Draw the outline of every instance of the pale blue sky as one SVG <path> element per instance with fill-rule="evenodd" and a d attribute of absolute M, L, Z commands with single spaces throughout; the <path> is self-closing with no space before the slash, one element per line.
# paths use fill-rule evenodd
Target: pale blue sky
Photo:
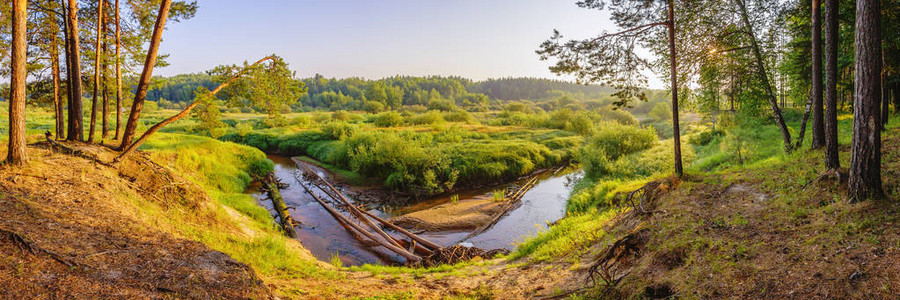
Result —
<path fill-rule="evenodd" d="M 282 55 L 301 78 L 318 74 L 339 78 L 357 76 L 374 79 L 395 75 L 457 75 L 478 80 L 510 76 L 558 78 L 547 69 L 551 62 L 541 61 L 534 52 L 556 27 L 567 37 L 587 37 L 616 29 L 605 12 L 578 8 L 572 0 L 380 0 L 198 0 L 199 9 L 195 18 L 168 26 L 160 51 L 171 54 L 171 66 L 160 70 L 155 74 L 166 75 L 204 71 L 217 65 L 257 59 L 271 53 Z"/>

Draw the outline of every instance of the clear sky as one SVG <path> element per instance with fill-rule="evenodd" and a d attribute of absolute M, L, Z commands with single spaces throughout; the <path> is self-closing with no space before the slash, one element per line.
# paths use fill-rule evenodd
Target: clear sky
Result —
<path fill-rule="evenodd" d="M 549 37 L 555 27 L 568 37 L 588 37 L 616 29 L 606 13 L 577 7 L 574 0 L 198 0 L 199 9 L 195 18 L 179 23 L 170 23 L 160 51 L 171 54 L 171 66 L 159 70 L 154 74 L 167 75 L 205 71 L 217 65 L 253 60 L 274 53 L 283 56 L 300 77 L 308 77 L 318 73 L 328 77 L 360 77 L 376 79 L 394 75 L 456 75 L 478 80 L 511 76 L 559 78 L 548 70 L 549 61 L 540 61 L 535 51 L 540 43 Z"/>

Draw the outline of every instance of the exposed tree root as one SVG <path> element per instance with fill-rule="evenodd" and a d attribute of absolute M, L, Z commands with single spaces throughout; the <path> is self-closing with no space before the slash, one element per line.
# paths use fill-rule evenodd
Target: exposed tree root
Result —
<path fill-rule="evenodd" d="M 46 145 L 48 149 L 55 150 L 60 153 L 72 155 L 73 156 L 90 160 L 95 163 L 109 167 L 113 167 L 114 166 L 110 163 L 105 162 L 100 159 L 81 150 L 72 148 L 53 140 L 52 136 L 50 132 L 46 132 L 45 135 L 46 139 L 46 143 L 39 143 L 35 145 L 42 146 Z"/>
<path fill-rule="evenodd" d="M 485 259 L 489 259 L 499 254 L 507 254 L 510 252 L 505 249 L 486 250 L 474 247 L 468 247 L 457 245 L 446 247 L 437 250 L 429 256 L 422 258 L 424 259 L 415 265 L 418 267 L 431 267 L 446 264 L 450 265 L 469 260 L 479 257 Z"/>
<path fill-rule="evenodd" d="M 81 267 L 84 265 L 65 258 L 51 251 L 39 247 L 35 245 L 26 238 L 15 232 L 3 229 L 0 229 L 0 233 L 8 237 L 11 242 L 23 251 L 26 251 L 33 255 L 43 254 L 68 267 Z"/>
<path fill-rule="evenodd" d="M 633 270 L 633 262 L 640 257 L 642 246 L 649 240 L 650 232 L 646 229 L 642 229 L 637 231 L 633 232 L 618 240 L 606 249 L 599 257 L 598 261 L 589 268 L 588 279 L 596 286 L 599 278 L 608 289 L 614 287 Z"/>

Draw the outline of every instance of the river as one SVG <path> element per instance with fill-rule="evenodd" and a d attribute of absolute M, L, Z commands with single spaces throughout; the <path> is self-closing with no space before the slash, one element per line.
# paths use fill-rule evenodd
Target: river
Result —
<path fill-rule="evenodd" d="M 323 207 L 304 191 L 295 175 L 299 168 L 290 158 L 268 155 L 275 164 L 275 175 L 290 186 L 280 191 L 294 219 L 302 224 L 297 228 L 298 238 L 306 249 L 310 250 L 314 256 L 323 261 L 328 261 L 335 255 L 339 255 L 344 265 L 379 264 L 391 264 L 398 259 L 394 254 L 380 247 L 370 247 L 360 242 L 345 230 Z M 564 216 L 566 203 L 574 184 L 583 174 L 580 170 L 565 170 L 556 174 L 545 173 L 538 176 L 540 181 L 521 198 L 521 205 L 510 211 L 491 228 L 465 241 L 461 240 L 470 233 L 462 231 L 450 232 L 426 232 L 419 235 L 446 246 L 462 242 L 467 242 L 484 249 L 513 249 L 516 243 L 547 228 L 548 224 L 556 221 Z M 411 205 L 370 210 L 371 213 L 387 218 L 436 206 L 451 201 L 449 195 L 425 200 Z M 513 183 L 493 187 L 459 192 L 460 199 L 490 194 L 495 190 L 505 188 Z M 265 194 L 258 191 L 258 186 L 254 185 L 248 191 L 260 204 L 274 213 L 271 202 L 267 199 Z"/>

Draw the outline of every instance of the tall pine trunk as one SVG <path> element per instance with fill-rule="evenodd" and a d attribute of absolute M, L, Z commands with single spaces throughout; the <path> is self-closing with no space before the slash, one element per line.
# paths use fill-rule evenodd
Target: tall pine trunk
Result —
<path fill-rule="evenodd" d="M 6 162 L 15 165 L 24 165 L 26 158 L 25 150 L 26 142 L 25 106 L 26 100 L 26 52 L 27 46 L 26 42 L 27 18 L 26 10 L 27 4 L 27 0 L 12 0 L 12 36 L 11 59 L 10 88 L 9 111 L 9 133 L 8 150 Z"/>
<path fill-rule="evenodd" d="M 134 138 L 144 101 L 146 97 L 153 70 L 156 63 L 158 50 L 164 28 L 172 1 L 170 0 L 162 0 L 161 3 L 157 21 L 153 31 L 148 52 L 141 76 L 138 82 L 137 89 L 130 113 L 119 149 L 124 152 L 132 142 Z"/>
<path fill-rule="evenodd" d="M 674 18 L 674 0 L 667 0 L 668 10 L 668 20 L 667 22 L 670 58 L 670 68 L 672 101 L 673 127 L 674 137 L 673 135 L 674 153 L 674 168 L 676 176 L 682 177 L 683 173 L 681 149 L 679 121 L 678 104 L 677 66 L 676 61 L 675 34 L 676 30 Z"/>
<path fill-rule="evenodd" d="M 852 147 L 849 169 L 850 173 L 849 184 L 849 201 L 854 202 L 874 198 L 884 198 L 884 193 L 882 188 L 881 171 L 881 121 L 880 109 L 882 60 L 880 22 L 880 0 L 857 0 L 856 5 L 855 50 L 855 90 Z"/>
<path fill-rule="evenodd" d="M 738 6 L 741 17 L 750 38 L 751 46 L 756 62 L 757 73 L 761 80 L 768 100 L 771 106 L 775 120 L 780 130 L 783 140 L 784 150 L 789 152 L 792 149 L 790 133 L 783 118 L 767 74 L 764 60 L 751 22 L 750 21 L 746 7 L 743 0 L 734 0 Z"/>
<path fill-rule="evenodd" d="M 102 50 L 101 45 L 103 29 L 103 0 L 99 0 L 98 5 L 98 12 L 96 30 L 95 56 L 93 88 L 92 106 L 88 142 L 93 142 L 94 138 L 95 129 L 98 106 L 98 99 L 100 91 L 99 87 L 100 85 L 101 61 Z"/>
<path fill-rule="evenodd" d="M 121 139 L 121 122 L 122 100 L 122 86 L 121 63 L 121 56 L 120 52 L 121 48 L 120 31 L 120 15 L 119 0 L 115 0 L 115 41 L 116 45 L 115 56 L 115 60 L 116 92 L 116 120 L 115 139 Z"/>
<path fill-rule="evenodd" d="M 882 49 L 881 54 L 882 65 L 881 76 L 881 92 L 880 101 L 882 105 L 881 112 L 881 124 L 883 127 L 886 126 L 889 120 L 889 89 L 887 81 L 888 75 L 887 68 L 887 64 L 886 57 L 884 49 Z"/>
<path fill-rule="evenodd" d="M 826 167 L 830 170 L 835 170 L 840 167 L 839 158 L 839 149 L 837 133 L 837 105 L 838 57 L 838 24 L 839 4 L 838 0 L 825 0 L 825 92 L 825 99 L 826 109 L 824 117 L 825 141 L 825 161 Z"/>
<path fill-rule="evenodd" d="M 60 63 L 59 58 L 59 38 L 58 40 L 59 30 L 57 20 L 55 15 L 51 13 L 47 15 L 52 20 L 48 23 L 51 27 L 50 46 L 51 66 L 53 90 L 55 125 L 55 133 L 56 139 L 63 139 L 66 133 L 65 129 L 66 127 L 64 119 L 64 105 L 62 101 L 60 93 L 61 89 Z"/>
<path fill-rule="evenodd" d="M 811 148 L 816 149 L 823 147 L 825 144 L 825 131 L 824 127 L 823 102 L 822 62 L 822 25 L 821 6 L 819 0 L 812 0 L 812 19 L 811 24 L 812 31 L 811 35 L 812 41 L 812 47 L 811 52 L 812 56 L 811 69 L 812 72 L 811 77 L 812 91 L 811 89 L 813 119 Z"/>
<path fill-rule="evenodd" d="M 102 112 L 101 138 L 104 139 L 108 138 L 109 134 L 109 100 L 108 77 L 108 61 L 109 45 L 107 36 L 109 30 L 108 23 L 108 19 L 104 14 L 103 21 L 103 26 L 104 30 L 103 35 L 102 46 L 101 48 L 104 55 L 101 66 L 101 76 Z"/>
<path fill-rule="evenodd" d="M 70 67 L 69 72 L 70 84 L 69 89 L 71 90 L 69 106 L 69 131 L 68 140 L 77 141 L 84 141 L 83 130 L 83 112 L 81 94 L 82 96 L 82 88 L 80 64 L 80 52 L 77 10 L 77 0 L 68 0 L 67 17 L 68 41 L 68 47 L 67 56 L 70 61 Z"/>

